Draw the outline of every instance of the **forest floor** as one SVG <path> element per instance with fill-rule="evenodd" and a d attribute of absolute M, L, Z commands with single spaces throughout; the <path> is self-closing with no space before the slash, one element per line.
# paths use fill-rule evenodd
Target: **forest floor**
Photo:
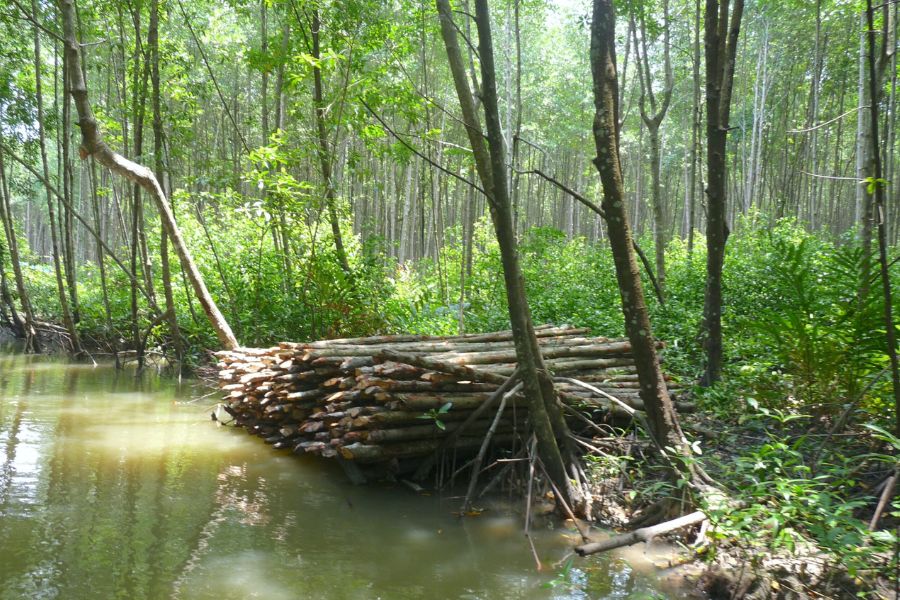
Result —
<path fill-rule="evenodd" d="M 681 551 L 664 564 L 657 564 L 663 584 L 698 598 L 722 599 L 781 600 L 876 598 L 897 600 L 900 573 L 889 571 L 892 561 L 895 567 L 900 547 L 894 546 L 893 552 L 872 548 L 847 531 L 850 517 L 868 524 L 877 507 L 873 502 L 860 502 L 829 506 L 831 498 L 817 492 L 819 487 L 791 479 L 789 471 L 779 473 L 769 460 L 788 460 L 791 456 L 814 469 L 818 462 L 826 463 L 824 444 L 838 444 L 842 453 L 859 458 L 859 463 L 872 453 L 875 440 L 863 431 L 850 431 L 836 442 L 826 436 L 814 445 L 793 444 L 805 452 L 796 456 L 792 447 L 773 445 L 765 422 L 745 421 L 739 425 L 702 415 L 685 415 L 683 424 L 689 436 L 703 439 L 702 464 L 714 478 L 724 483 L 723 490 L 743 508 L 721 511 L 706 509 L 712 523 L 677 531 L 664 537 Z M 604 526 L 627 531 L 629 522 L 640 517 L 642 508 L 661 493 L 673 495 L 670 484 L 656 477 L 652 466 L 655 459 L 629 447 L 628 471 L 615 472 L 595 468 L 594 494 L 599 520 Z M 858 481 L 836 481 L 830 473 L 812 476 L 830 486 L 850 485 L 877 495 L 886 478 L 884 470 L 875 468 L 859 474 Z M 741 487 L 742 468 L 768 471 L 768 476 L 759 478 L 770 494 L 782 496 L 782 503 L 754 497 L 755 491 Z M 887 510 L 879 522 L 880 530 L 900 532 L 900 517 Z M 817 435 L 782 423 L 779 441 Z M 821 523 L 801 509 L 800 505 L 824 504 Z M 835 544 L 826 546 L 817 534 L 834 537 Z M 765 457 L 770 450 L 780 451 L 781 457 Z M 815 530 L 820 526 L 829 530 L 822 532 Z M 631 480 L 621 476 L 630 472 Z"/>

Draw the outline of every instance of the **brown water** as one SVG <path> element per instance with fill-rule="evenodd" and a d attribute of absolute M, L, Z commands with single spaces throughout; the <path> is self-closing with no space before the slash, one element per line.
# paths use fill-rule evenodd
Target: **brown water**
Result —
<path fill-rule="evenodd" d="M 617 556 L 575 560 L 565 577 L 554 563 L 564 560 L 574 539 L 570 531 L 544 526 L 536 535 L 537 551 L 547 568 L 538 573 L 522 531 L 521 518 L 498 503 L 481 516 L 460 520 L 452 515 L 460 500 L 415 494 L 404 486 L 351 486 L 332 464 L 279 453 L 242 431 L 215 426 L 208 417 L 216 398 L 194 383 L 180 383 L 148 375 L 140 380 L 107 366 L 71 364 L 55 358 L 29 356 L 0 350 L 0 599 L 45 598 L 73 599 L 281 599 L 544 598 L 672 598 L 656 591 L 651 567 Z"/>

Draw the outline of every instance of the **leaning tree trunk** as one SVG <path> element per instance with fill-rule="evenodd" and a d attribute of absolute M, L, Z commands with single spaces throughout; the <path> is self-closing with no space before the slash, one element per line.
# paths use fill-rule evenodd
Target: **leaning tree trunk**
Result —
<path fill-rule="evenodd" d="M 627 333 L 632 349 L 640 386 L 640 395 L 646 409 L 651 432 L 661 447 L 677 448 L 689 453 L 660 368 L 637 263 L 632 247 L 632 235 L 626 209 L 624 185 L 619 154 L 618 107 L 618 83 L 616 71 L 615 38 L 615 18 L 612 0 L 594 0 L 590 52 L 595 108 L 593 132 L 597 153 L 594 163 L 600 175 L 604 195 L 602 204 L 620 292 Z"/>
<path fill-rule="evenodd" d="M 571 483 L 557 438 L 564 439 L 568 431 L 558 406 L 556 393 L 539 349 L 524 288 L 524 279 L 519 262 L 506 176 L 507 170 L 498 107 L 489 12 L 486 0 L 477 0 L 476 7 L 482 74 L 482 93 L 488 132 L 488 144 L 486 148 L 473 94 L 470 89 L 448 0 L 436 0 L 442 34 L 451 71 L 478 173 L 488 200 L 501 255 L 511 325 L 532 427 L 536 435 L 539 455 L 550 477 L 570 505 L 583 509 L 581 494 Z"/>
<path fill-rule="evenodd" d="M 125 158 L 112 150 L 104 141 L 90 105 L 85 78 L 78 65 L 81 48 L 76 35 L 76 12 L 74 0 L 60 0 L 59 4 L 62 14 L 64 28 L 65 50 L 68 56 L 67 66 L 69 71 L 71 93 L 79 118 L 78 124 L 82 133 L 82 145 L 79 151 L 82 159 L 92 156 L 101 164 L 129 180 L 138 184 L 148 192 L 156 204 L 166 230 L 180 259 L 185 272 L 221 344 L 227 349 L 238 348 L 239 344 L 230 327 L 211 296 L 175 222 L 174 215 L 163 190 L 152 170 Z"/>

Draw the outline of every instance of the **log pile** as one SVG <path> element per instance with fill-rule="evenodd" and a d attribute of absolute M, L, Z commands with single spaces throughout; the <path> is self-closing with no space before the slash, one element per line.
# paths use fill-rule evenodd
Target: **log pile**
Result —
<path fill-rule="evenodd" d="M 279 448 L 362 463 L 379 463 L 395 459 L 422 458 L 444 449 L 478 449 L 496 412 L 483 407 L 511 387 L 507 381 L 517 368 L 511 331 L 446 337 L 402 335 L 281 344 L 265 349 L 247 348 L 218 352 L 220 386 L 226 395 L 222 407 L 241 426 Z M 585 328 L 541 326 L 536 331 L 547 366 L 560 380 L 557 385 L 566 404 L 622 411 L 607 397 L 561 379 L 574 377 L 638 410 L 642 408 L 635 369 L 628 340 L 588 336 Z M 527 408 L 524 396 L 517 391 L 507 399 L 506 408 L 491 441 L 496 445 L 509 445 L 517 432 L 525 431 Z"/>

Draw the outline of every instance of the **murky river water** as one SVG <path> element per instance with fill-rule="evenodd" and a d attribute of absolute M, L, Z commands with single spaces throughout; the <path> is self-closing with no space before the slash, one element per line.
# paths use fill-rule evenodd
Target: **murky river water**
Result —
<path fill-rule="evenodd" d="M 279 453 L 240 430 L 218 427 L 208 419 L 215 397 L 199 398 L 209 390 L 147 375 L 141 380 L 107 366 L 77 365 L 46 357 L 32 357 L 0 349 L 0 599 L 45 598 L 76 599 L 261 599 L 564 598 L 673 598 L 656 590 L 651 568 L 618 556 L 578 560 L 566 575 L 553 564 L 565 558 L 575 537 L 564 530 L 544 528 L 536 534 L 537 551 L 547 568 L 538 573 L 522 532 L 521 517 L 497 506 L 478 517 L 460 520 L 452 515 L 460 500 L 418 495 L 403 486 L 352 486 L 332 464 Z"/>

